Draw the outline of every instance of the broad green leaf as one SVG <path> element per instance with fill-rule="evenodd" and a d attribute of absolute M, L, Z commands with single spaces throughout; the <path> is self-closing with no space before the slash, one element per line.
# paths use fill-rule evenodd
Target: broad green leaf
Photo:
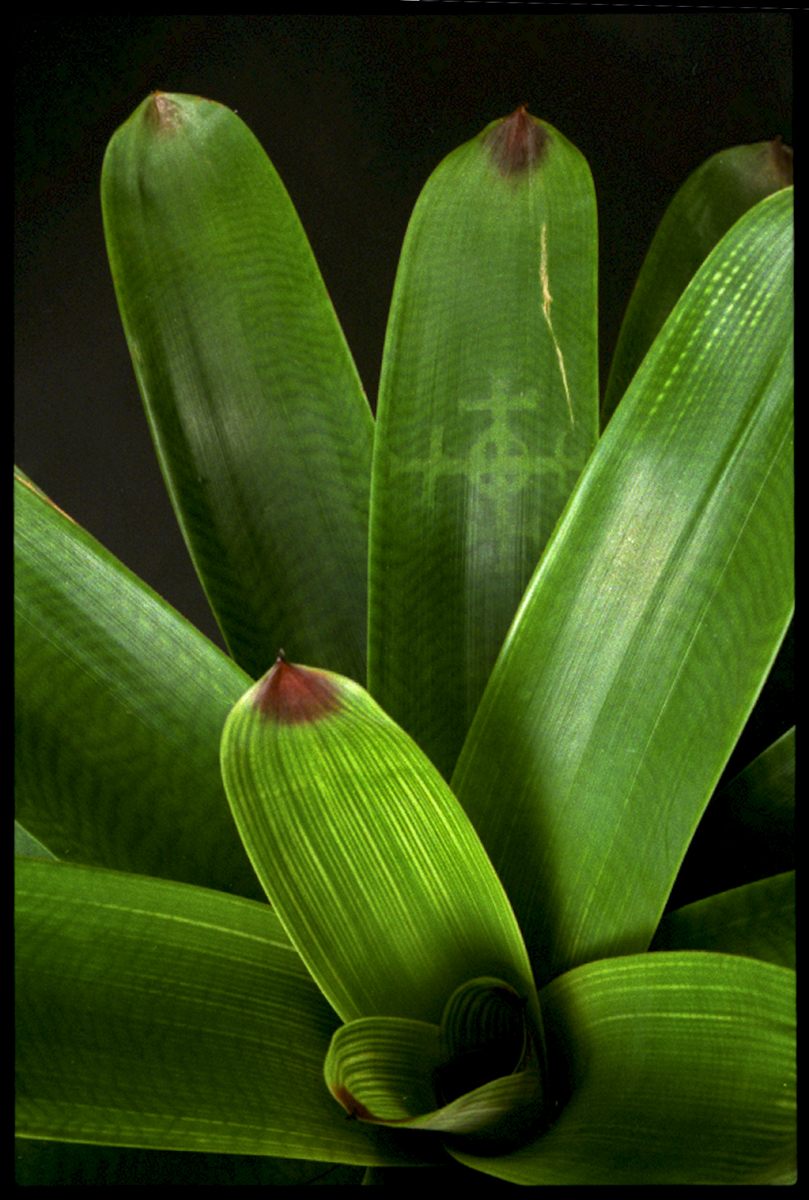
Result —
<path fill-rule="evenodd" d="M 602 425 L 606 425 L 633 376 L 675 304 L 705 258 L 737 219 L 767 195 L 792 184 L 792 151 L 777 138 L 772 141 L 734 147 L 718 152 L 692 173 L 673 198 L 654 237 L 634 289 L 621 328 L 602 405 Z"/>
<path fill-rule="evenodd" d="M 540 994 L 547 1028 L 551 1086 L 558 1084 L 559 1113 L 554 1125 L 530 1144 L 502 1157 L 481 1157 L 446 1146 L 460 1162 L 503 1180 L 530 1185 L 749 1184 L 773 1182 L 790 1170 L 796 1154 L 795 1081 L 795 975 L 791 970 L 745 958 L 697 952 L 640 955 L 588 964 L 562 975 Z"/>
<path fill-rule="evenodd" d="M 792 316 L 792 192 L 786 189 L 763 201 L 739 221 L 702 266 L 679 302 L 590 459 L 541 561 L 490 680 L 453 777 L 453 788 L 476 828 L 513 903 L 539 986 L 579 963 L 647 949 L 689 842 L 771 666 L 793 609 Z"/>
<path fill-rule="evenodd" d="M 367 516 L 373 425 L 371 413 L 313 256 L 287 192 L 255 137 L 235 114 L 223 106 L 196 97 L 155 92 L 145 100 L 110 140 L 102 171 L 102 203 L 108 252 L 125 332 L 169 493 L 200 579 L 234 658 L 255 679 L 270 666 L 280 645 L 299 658 L 365 680 Z"/>
<path fill-rule="evenodd" d="M 701 949 L 748 956 L 795 969 L 795 875 L 793 871 L 733 889 L 679 908 L 664 915 L 650 945 L 650 950 Z"/>
<path fill-rule="evenodd" d="M 24 827 L 58 858 L 172 878 L 259 898 L 262 894 L 234 827 L 221 780 L 217 749 L 226 714 L 251 680 L 241 669 L 43 495 L 21 472 L 15 472 L 15 814 Z"/>
<path fill-rule="evenodd" d="M 597 329 L 597 231 L 593 183 L 585 159 L 559 132 L 520 109 L 451 153 L 430 177 L 415 207 L 405 239 L 392 300 L 381 375 L 373 471 L 369 585 L 369 689 L 385 710 L 403 726 L 448 779 L 502 642 L 541 552 L 598 435 Z"/>
<path fill-rule="evenodd" d="M 323 1064 L 331 1036 L 339 1022 L 306 971 L 274 914 L 266 905 L 199 888 L 89 867 L 17 860 L 16 983 L 17 1134 L 27 1137 L 180 1150 L 268 1155 L 334 1162 L 390 1164 L 434 1161 L 435 1153 L 423 1140 L 345 1120 L 323 1082 Z"/>
<path fill-rule="evenodd" d="M 279 662 L 237 702 L 224 727 L 221 754 L 223 778 L 238 829 L 257 874 L 288 933 L 319 986 L 344 1021 L 366 1016 L 395 1016 L 436 1023 L 455 988 L 474 976 L 492 975 L 503 980 L 525 998 L 538 1028 L 536 997 L 523 941 L 507 898 L 477 835 L 447 784 L 414 742 L 388 717 L 363 688 L 344 677 Z"/>

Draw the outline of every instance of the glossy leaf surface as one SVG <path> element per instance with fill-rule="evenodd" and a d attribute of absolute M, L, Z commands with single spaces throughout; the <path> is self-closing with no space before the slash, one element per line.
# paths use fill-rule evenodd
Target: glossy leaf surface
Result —
<path fill-rule="evenodd" d="M 410 733 L 448 779 L 503 639 L 544 546 L 598 435 L 596 315 L 597 232 L 593 183 L 585 159 L 557 130 L 527 114 L 523 107 L 451 153 L 428 179 L 411 216 L 396 279 L 383 358 L 374 455 L 369 590 L 369 688 L 382 707 Z"/>
<path fill-rule="evenodd" d="M 367 519 L 373 423 L 356 371 L 307 240 L 288 195 L 260 144 L 240 119 L 224 106 L 197 97 L 156 92 L 146 99 L 110 140 L 102 172 L 102 201 L 108 252 L 125 332 L 167 487 L 196 568 L 233 657 L 254 679 L 265 672 L 282 646 L 303 660 L 365 678 Z"/>
<path fill-rule="evenodd" d="M 249 682 L 249 677 L 185 619 L 41 493 L 21 472 L 15 472 L 15 812 L 19 821 L 57 857 L 196 883 L 259 898 L 261 892 L 232 822 L 219 770 L 218 743 L 227 713 Z"/>
<path fill-rule="evenodd" d="M 523 942 L 507 897 L 469 821 L 451 791 L 424 754 L 359 685 L 331 673 L 306 669 L 279 660 L 271 672 L 244 694 L 227 719 L 222 738 L 222 772 L 235 821 L 255 869 L 280 919 L 321 989 L 344 1021 L 377 1014 L 437 1023 L 453 990 L 472 976 L 488 974 L 503 979 L 526 1000 L 538 1024 L 535 993 Z"/>
<path fill-rule="evenodd" d="M 789 970 L 751 959 L 706 953 L 646 954 L 591 963 L 563 975 L 540 994 L 546 1020 L 551 1076 L 558 1084 L 559 1115 L 553 1126 L 528 1146 L 492 1160 L 447 1147 L 461 1162 L 500 1179 L 531 1185 L 749 1184 L 770 1182 L 788 1172 L 795 1161 L 795 974 Z"/>
<path fill-rule="evenodd" d="M 690 839 L 769 670 L 791 616 L 794 594 L 792 419 L 792 194 L 788 189 L 765 200 L 742 219 L 708 258 L 678 304 L 586 468 L 532 581 L 488 685 L 453 778 L 453 787 L 473 821 L 515 907 L 539 985 L 579 963 L 648 948 Z"/>
<path fill-rule="evenodd" d="M 17 860 L 16 963 L 17 1132 L 23 1136 L 114 1145 L 268 1155 L 339 1162 L 391 1164 L 433 1159 L 420 1140 L 346 1121 L 322 1081 L 323 1060 L 338 1022 L 268 906 L 199 888 L 88 867 Z"/>

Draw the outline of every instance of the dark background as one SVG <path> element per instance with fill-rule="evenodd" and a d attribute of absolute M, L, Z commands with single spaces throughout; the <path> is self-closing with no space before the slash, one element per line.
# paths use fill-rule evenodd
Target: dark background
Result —
<path fill-rule="evenodd" d="M 222 642 L 185 551 L 156 463 L 120 324 L 105 254 L 98 190 L 103 151 L 113 131 L 152 89 L 198 93 L 235 109 L 267 149 L 298 209 L 372 402 L 375 397 L 388 304 L 405 226 L 422 185 L 443 155 L 522 103 L 563 132 L 587 157 L 599 203 L 602 388 L 625 304 L 649 242 L 670 198 L 691 171 L 720 148 L 782 136 L 792 146 L 792 16 L 775 11 L 599 12 L 554 12 L 554 6 L 401 3 L 381 15 L 109 16 L 17 21 L 15 97 L 16 202 L 15 247 L 16 463 L 62 507 L 221 646 Z M 187 1182 L 192 1156 L 134 1156 L 122 1160 L 148 1175 L 94 1177 L 97 1157 L 71 1177 L 37 1177 L 19 1182 Z M 768 686 L 768 705 L 753 720 L 742 763 L 792 723 L 788 664 Z M 205 1182 L 258 1183 L 261 1175 L 242 1176 L 227 1155 L 224 1168 Z M 155 1160 L 165 1163 L 168 1176 L 150 1175 Z"/>

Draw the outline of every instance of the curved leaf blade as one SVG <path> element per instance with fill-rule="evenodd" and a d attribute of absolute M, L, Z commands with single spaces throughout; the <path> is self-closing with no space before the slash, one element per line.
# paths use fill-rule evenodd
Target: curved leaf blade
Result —
<path fill-rule="evenodd" d="M 226 721 L 222 737 L 221 759 L 224 783 L 241 837 L 265 891 L 316 982 L 344 1021 L 377 1014 L 437 1023 L 452 991 L 473 975 L 493 975 L 504 980 L 526 999 L 539 1027 L 535 992 L 523 941 L 506 895 L 466 815 L 434 766 L 361 687 L 344 677 L 294 666 L 280 659 L 271 672 L 244 694 Z"/>
<path fill-rule="evenodd" d="M 244 123 L 224 106 L 192 96 L 153 93 L 111 138 L 102 170 L 102 202 L 107 247 L 125 332 L 166 484 L 197 571 L 233 657 L 254 679 L 264 672 L 282 644 L 303 659 L 364 679 L 366 650 L 367 515 L 373 429 L 369 406 L 310 248 L 289 197 L 263 149 Z"/>
<path fill-rule="evenodd" d="M 218 743 L 227 713 L 249 682 L 249 676 L 36 488 L 23 473 L 15 470 L 15 813 L 22 825 L 58 858 L 165 877 L 259 898 L 263 895 L 233 825 L 219 771 Z"/>
<path fill-rule="evenodd" d="M 671 202 L 652 241 L 634 289 L 620 331 L 602 406 L 602 427 L 606 425 L 633 376 L 684 289 L 706 257 L 735 221 L 763 198 L 793 183 L 792 151 L 777 138 L 772 141 L 729 148 L 712 156 L 688 177 Z"/>
<path fill-rule="evenodd" d="M 488 685 L 453 778 L 453 788 L 474 823 L 516 910 L 539 985 L 578 963 L 647 949 L 690 839 L 773 661 L 793 609 L 792 316 L 792 194 L 787 189 L 762 202 L 735 226 L 694 278 L 596 448 L 537 570 Z"/>
<path fill-rule="evenodd" d="M 458 1161 L 502 1180 L 531 1185 L 751 1184 L 777 1181 L 794 1165 L 796 1146 L 795 1089 L 795 976 L 793 971 L 751 959 L 698 952 L 641 955 L 587 964 L 558 978 L 540 994 L 547 1025 L 551 1077 L 560 1087 L 558 1120 L 533 1143 L 495 1159 L 473 1155 L 445 1144 Z"/>
<path fill-rule="evenodd" d="M 585 159 L 559 132 L 521 109 L 454 151 L 435 170 L 418 199 L 406 235 L 394 289 L 382 367 L 373 465 L 369 581 L 369 691 L 449 777 L 496 657 L 539 556 L 598 435 L 597 320 L 597 236 L 594 187 Z"/>
<path fill-rule="evenodd" d="M 86 867 L 21 860 L 17 864 L 16 938 L 17 1132 L 20 1136 L 113 1145 L 264 1155 L 322 1161 L 381 1165 L 436 1161 L 424 1141 L 344 1120 L 323 1082 L 322 1066 L 331 1036 L 339 1022 L 311 979 L 271 910 L 266 905 L 184 885 Z"/>

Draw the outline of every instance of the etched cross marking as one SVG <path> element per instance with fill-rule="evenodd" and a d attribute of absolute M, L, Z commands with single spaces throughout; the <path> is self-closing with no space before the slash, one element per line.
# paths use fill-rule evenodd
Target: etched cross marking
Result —
<path fill-rule="evenodd" d="M 407 479 L 410 488 L 416 475 L 420 489 L 418 504 L 425 514 L 447 503 L 447 481 L 461 480 L 456 502 L 463 505 L 467 518 L 479 532 L 478 554 L 486 560 L 487 570 L 512 572 L 514 538 L 535 535 L 538 555 L 540 482 L 542 476 L 547 489 L 549 472 L 556 485 L 552 490 L 570 490 L 583 465 L 574 448 L 567 448 L 572 429 L 565 429 L 558 435 L 552 453 L 537 456 L 521 428 L 538 409 L 535 394 L 508 395 L 502 385 L 496 386 L 491 398 L 460 398 L 457 418 L 448 425 L 433 425 L 429 431 L 429 445 L 422 456 L 393 460 L 391 484 Z"/>

